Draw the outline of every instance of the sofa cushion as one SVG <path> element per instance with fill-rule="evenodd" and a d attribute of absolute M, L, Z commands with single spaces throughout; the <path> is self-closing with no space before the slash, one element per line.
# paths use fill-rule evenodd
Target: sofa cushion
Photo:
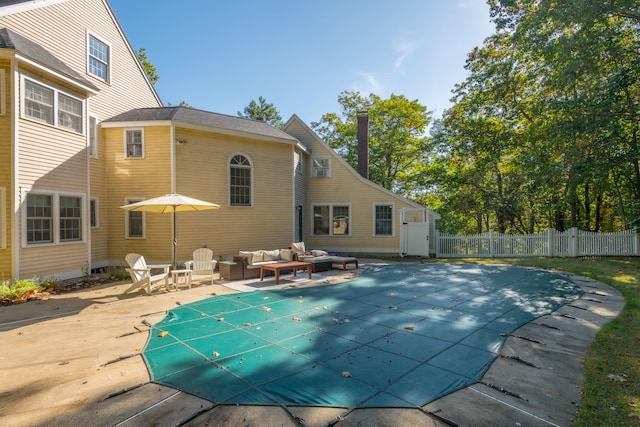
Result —
<path fill-rule="evenodd" d="M 264 261 L 264 251 L 260 250 L 256 251 L 240 251 L 239 254 L 240 256 L 244 256 L 247 258 L 247 262 L 249 265 L 253 265 L 260 262 Z"/>
<path fill-rule="evenodd" d="M 325 256 L 329 254 L 325 251 L 321 250 L 311 250 L 311 255 L 318 257 L 319 256 Z"/>
<path fill-rule="evenodd" d="M 304 242 L 299 242 L 295 243 L 292 243 L 291 246 L 291 250 L 295 253 L 299 255 L 300 254 L 304 254 L 306 250 L 305 251 L 305 246 Z"/>
<path fill-rule="evenodd" d="M 273 250 L 267 250 L 263 251 L 263 261 L 276 261 L 280 259 L 280 251 L 277 249 Z"/>
<path fill-rule="evenodd" d="M 288 249 L 280 249 L 279 251 L 280 255 L 280 259 L 284 261 L 288 262 L 293 260 L 293 251 Z"/>

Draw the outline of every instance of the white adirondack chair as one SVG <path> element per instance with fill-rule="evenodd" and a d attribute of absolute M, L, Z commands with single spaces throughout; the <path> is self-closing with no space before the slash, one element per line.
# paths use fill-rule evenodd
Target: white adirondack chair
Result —
<path fill-rule="evenodd" d="M 128 293 L 143 288 L 148 295 L 154 290 L 163 286 L 168 289 L 169 282 L 168 275 L 169 277 L 170 264 L 154 265 L 147 265 L 143 256 L 135 253 L 129 253 L 125 259 L 130 268 L 125 268 L 129 273 L 133 283 L 124 293 Z M 150 273 L 152 269 L 164 270 L 162 273 L 154 274 Z"/>
<path fill-rule="evenodd" d="M 213 250 L 206 248 L 199 248 L 192 252 L 193 260 L 185 262 L 186 269 L 192 269 L 192 276 L 207 276 L 211 278 L 211 284 L 214 284 L 214 271 L 218 261 L 213 259 Z"/>

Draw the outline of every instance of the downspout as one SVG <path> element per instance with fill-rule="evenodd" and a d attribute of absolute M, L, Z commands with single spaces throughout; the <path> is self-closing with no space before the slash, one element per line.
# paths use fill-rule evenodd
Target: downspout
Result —
<path fill-rule="evenodd" d="M 20 274 L 19 263 L 20 250 L 21 242 L 18 230 L 23 229 L 20 226 L 20 207 L 19 164 L 18 157 L 20 156 L 17 136 L 19 129 L 19 105 L 17 97 L 19 81 L 17 62 L 15 58 L 11 58 L 11 78 L 13 78 L 12 90 L 10 94 L 11 98 L 12 111 L 11 132 L 11 173 L 13 185 L 11 198 L 12 214 L 11 240 L 12 262 L 12 274 L 13 278 L 19 278 Z"/>
<path fill-rule="evenodd" d="M 176 160 L 176 141 L 175 126 L 171 124 L 170 129 L 170 163 L 171 163 L 170 167 L 171 193 L 176 193 L 176 169 L 177 171 L 176 165 L 177 161 Z"/>
<path fill-rule="evenodd" d="M 90 168 L 91 158 L 89 154 L 90 136 L 91 131 L 89 128 L 90 124 L 89 111 L 89 101 L 88 97 L 85 103 L 85 144 L 87 179 L 87 185 L 86 192 L 87 196 L 85 202 L 85 229 L 87 245 L 87 268 L 90 275 L 92 271 L 92 241 L 91 218 L 91 166 Z M 96 134 L 96 139 L 99 137 Z"/>

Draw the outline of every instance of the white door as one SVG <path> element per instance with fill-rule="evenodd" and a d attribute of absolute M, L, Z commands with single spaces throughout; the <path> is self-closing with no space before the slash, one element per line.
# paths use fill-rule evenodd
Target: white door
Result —
<path fill-rule="evenodd" d="M 401 217 L 401 249 L 401 255 L 406 256 L 429 256 L 429 224 L 427 214 L 425 210 L 413 209 L 403 209 Z"/>

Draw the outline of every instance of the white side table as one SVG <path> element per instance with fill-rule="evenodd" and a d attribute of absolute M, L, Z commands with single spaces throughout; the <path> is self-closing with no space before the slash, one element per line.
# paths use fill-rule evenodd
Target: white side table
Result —
<path fill-rule="evenodd" d="M 186 287 L 191 288 L 192 270 L 188 269 L 181 269 L 177 270 L 171 270 L 172 282 L 172 287 L 177 289 L 180 287 Z"/>

